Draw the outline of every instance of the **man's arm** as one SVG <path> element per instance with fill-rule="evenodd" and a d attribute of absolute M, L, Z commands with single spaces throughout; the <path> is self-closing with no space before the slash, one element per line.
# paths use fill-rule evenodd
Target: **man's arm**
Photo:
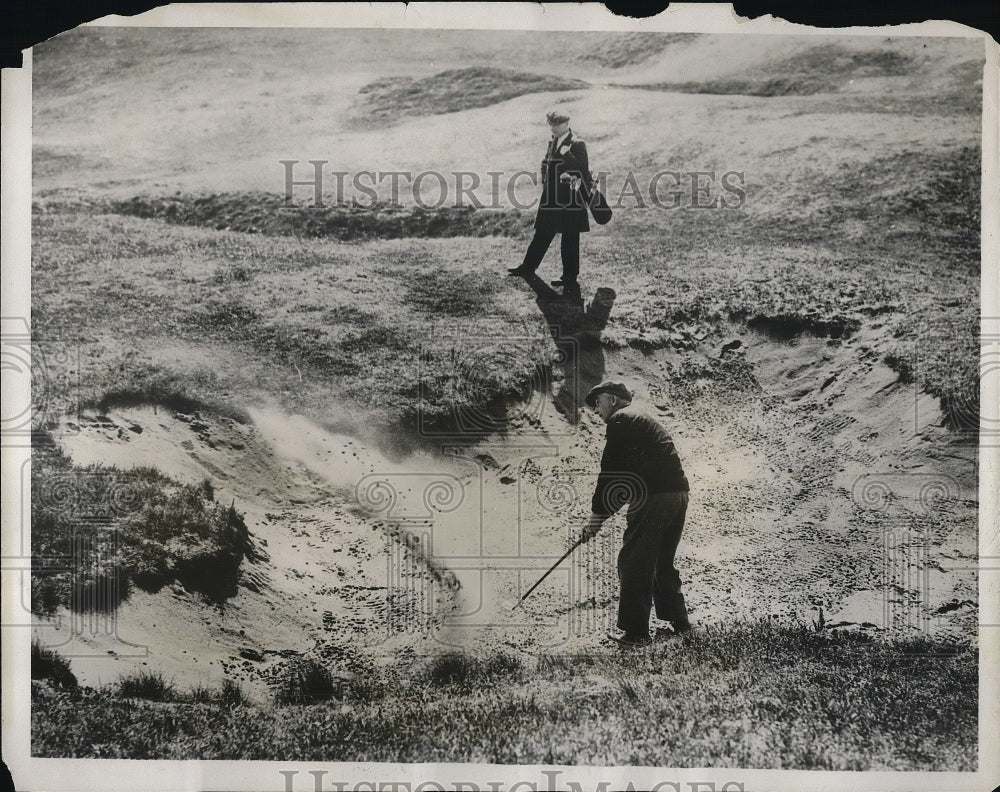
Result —
<path fill-rule="evenodd" d="M 629 465 L 630 445 L 627 427 L 619 414 L 611 417 L 607 425 L 605 450 L 602 455 L 600 472 L 592 499 L 592 513 L 606 520 L 622 505 L 609 502 L 608 495 L 614 493 L 616 483 L 620 481 L 623 475 L 629 476 Z"/>

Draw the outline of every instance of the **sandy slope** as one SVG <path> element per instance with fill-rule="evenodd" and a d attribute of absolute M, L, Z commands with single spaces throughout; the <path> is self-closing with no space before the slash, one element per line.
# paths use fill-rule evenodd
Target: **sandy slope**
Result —
<path fill-rule="evenodd" d="M 77 636 L 94 656 L 78 661 L 79 645 L 74 649 L 74 668 L 85 682 L 110 681 L 126 667 L 147 663 L 182 685 L 210 682 L 224 674 L 260 683 L 274 661 L 324 645 L 361 651 L 385 641 L 390 624 L 386 614 L 387 536 L 360 518 L 352 502 L 355 483 L 366 473 L 393 469 L 380 454 L 350 438 L 329 433 L 305 419 L 254 409 L 250 425 L 208 414 L 187 415 L 150 407 L 114 409 L 102 416 L 90 415 L 66 427 L 65 446 L 76 463 L 153 466 L 183 482 L 214 481 L 217 501 L 235 500 L 265 560 L 242 563 L 240 593 L 215 610 L 175 585 L 155 594 L 136 593 L 120 610 L 116 635 Z M 148 658 L 140 648 L 149 647 Z"/>
<path fill-rule="evenodd" d="M 263 696 L 272 666 L 295 653 L 321 652 L 346 673 L 364 664 L 452 648 L 487 654 L 501 647 L 527 652 L 602 651 L 603 632 L 613 625 L 616 591 L 614 561 L 623 521 L 620 515 L 514 612 L 518 597 L 565 548 L 571 529 L 587 514 L 604 428 L 592 413 L 571 424 L 547 395 L 540 394 L 511 417 L 510 430 L 437 458 L 425 454 L 394 462 L 368 444 L 271 409 L 251 409 L 249 425 L 205 414 L 189 416 L 145 408 L 117 409 L 68 427 L 64 445 L 75 462 L 155 466 L 184 482 L 214 481 L 218 500 L 235 500 L 266 560 L 243 564 L 246 586 L 220 609 L 210 609 L 177 586 L 154 595 L 138 593 L 120 610 L 117 636 L 91 636 L 83 643 L 95 657 L 74 659 L 74 668 L 85 682 L 107 681 L 126 668 L 147 662 L 184 686 L 230 675 Z M 671 380 L 668 372 L 681 361 L 671 353 L 608 352 L 606 372 L 632 381 L 643 404 L 672 430 L 692 483 L 692 506 L 678 558 L 693 618 L 698 623 L 767 616 L 819 621 L 835 628 L 969 634 L 975 624 L 975 533 L 975 515 L 974 446 L 958 444 L 941 426 L 938 407 L 865 353 L 873 329 L 844 343 L 806 338 L 784 343 L 744 332 L 742 354 L 752 364 L 756 382 L 713 382 L 707 388 Z M 150 648 L 146 658 L 118 639 Z M 710 339 L 703 353 L 717 357 Z"/>

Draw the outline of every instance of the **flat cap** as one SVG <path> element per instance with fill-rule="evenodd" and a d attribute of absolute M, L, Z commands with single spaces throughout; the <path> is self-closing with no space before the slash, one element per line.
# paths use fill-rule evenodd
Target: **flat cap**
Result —
<path fill-rule="evenodd" d="M 620 380 L 606 380 L 595 386 L 590 390 L 585 398 L 585 402 L 589 407 L 594 408 L 596 404 L 596 399 L 599 394 L 604 393 L 608 393 L 630 403 L 633 397 L 633 392 Z"/>
<path fill-rule="evenodd" d="M 550 125 L 568 122 L 570 118 L 565 112 L 559 111 L 550 111 L 546 117 L 547 121 Z"/>

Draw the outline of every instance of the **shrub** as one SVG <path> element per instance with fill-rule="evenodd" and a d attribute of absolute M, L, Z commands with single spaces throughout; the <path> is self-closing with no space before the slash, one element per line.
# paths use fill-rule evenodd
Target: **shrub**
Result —
<path fill-rule="evenodd" d="M 328 668 L 312 658 L 300 658 L 287 665 L 279 676 L 274 693 L 276 703 L 283 705 L 291 704 L 295 705 L 316 703 L 341 695 L 343 691 L 343 680 L 332 674 Z"/>
<path fill-rule="evenodd" d="M 247 703 L 247 698 L 240 684 L 227 678 L 223 682 L 218 695 L 218 700 L 222 703 L 232 706 L 243 705 Z"/>
<path fill-rule="evenodd" d="M 433 659 L 427 668 L 426 675 L 431 684 L 436 686 L 451 685 L 464 685 L 504 678 L 508 681 L 515 681 L 521 679 L 524 673 L 524 666 L 521 658 L 511 652 L 501 651 L 485 660 L 460 652 L 447 652 Z"/>
<path fill-rule="evenodd" d="M 37 445 L 32 456 L 32 529 L 33 549 L 32 610 L 40 615 L 53 615 L 60 606 L 82 613 L 111 611 L 128 598 L 133 585 L 152 592 L 175 580 L 217 604 L 236 594 L 242 559 L 257 560 L 247 526 L 233 505 L 218 504 L 211 481 L 205 480 L 197 485 L 180 484 L 150 467 L 121 470 L 111 466 L 75 466 L 55 446 Z M 75 553 L 83 559 L 73 575 L 51 561 Z M 104 520 L 95 527 L 77 515 L 100 515 Z"/>
<path fill-rule="evenodd" d="M 168 701 L 174 697 L 174 685 L 166 680 L 161 672 L 143 669 L 137 672 L 122 676 L 117 682 L 117 691 L 122 697 L 147 699 L 154 701 Z"/>
<path fill-rule="evenodd" d="M 37 638 L 31 645 L 31 680 L 47 680 L 60 687 L 75 688 L 79 685 L 70 668 L 70 663 L 56 652 L 43 647 Z"/>
<path fill-rule="evenodd" d="M 461 652 L 447 652 L 434 659 L 428 669 L 428 678 L 431 683 L 438 686 L 453 684 L 463 685 L 482 679 L 485 674 L 485 669 L 482 663 L 476 658 Z"/>
<path fill-rule="evenodd" d="M 210 686 L 199 684 L 190 689 L 186 697 L 191 701 L 201 703 L 208 703 L 213 700 L 215 693 Z"/>
<path fill-rule="evenodd" d="M 487 662 L 485 670 L 487 675 L 493 677 L 508 677 L 514 679 L 521 679 L 524 674 L 524 666 L 520 657 L 510 652 L 502 651 L 492 656 Z"/>
<path fill-rule="evenodd" d="M 190 701 L 200 703 L 211 703 L 215 702 L 229 706 L 235 706 L 247 704 L 248 700 L 240 684 L 227 678 L 223 680 L 221 687 L 217 689 L 207 685 L 199 684 L 190 689 L 184 698 Z"/>

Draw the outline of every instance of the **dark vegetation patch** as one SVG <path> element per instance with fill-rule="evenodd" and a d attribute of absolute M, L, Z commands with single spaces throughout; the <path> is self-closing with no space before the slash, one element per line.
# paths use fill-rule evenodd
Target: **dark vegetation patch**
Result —
<path fill-rule="evenodd" d="M 248 699 L 242 687 L 239 683 L 227 678 L 222 683 L 218 689 L 203 685 L 198 685 L 186 693 L 185 697 L 191 701 L 202 703 L 218 703 L 229 706 L 240 706 L 248 704 Z"/>
<path fill-rule="evenodd" d="M 300 205 L 286 202 L 283 195 L 259 192 L 159 197 L 136 197 L 124 200 L 98 199 L 61 204 L 57 201 L 36 205 L 38 212 L 62 211 L 117 214 L 164 221 L 169 223 L 256 234 L 336 239 L 343 241 L 358 241 L 379 239 L 508 236 L 522 236 L 532 220 L 517 210 L 479 209 L 473 206 L 425 208 L 378 202 L 370 206 L 348 204 Z M 219 270 L 216 277 L 224 281 L 249 281 L 255 271 L 244 265 Z"/>
<path fill-rule="evenodd" d="M 143 669 L 136 672 L 124 675 L 117 681 L 117 692 L 123 698 L 136 698 L 154 701 L 169 701 L 175 697 L 175 687 L 173 683 L 166 680 L 161 672 Z"/>
<path fill-rule="evenodd" d="M 766 72 L 778 75 L 796 75 L 812 77 L 853 78 L 895 76 L 903 76 L 909 74 L 912 68 L 912 57 L 890 50 L 853 51 L 836 44 L 823 44 L 767 65 Z"/>
<path fill-rule="evenodd" d="M 499 283 L 495 281 L 486 281 L 476 273 L 442 270 L 436 269 L 413 274 L 409 279 L 409 290 L 404 299 L 409 304 L 432 315 L 449 315 L 461 317 L 476 316 L 492 312 Z"/>
<path fill-rule="evenodd" d="M 153 593 L 169 583 L 177 583 L 219 605 L 237 592 L 241 562 L 258 558 L 247 528 L 235 507 L 216 503 L 212 484 L 207 480 L 198 485 L 181 484 L 146 466 L 123 470 L 110 466 L 73 464 L 44 433 L 32 448 L 32 612 L 50 617 L 61 606 L 76 612 L 111 612 L 130 595 L 132 585 Z M 74 559 L 71 570 L 66 569 L 66 558 Z"/>
<path fill-rule="evenodd" d="M 390 77 L 382 78 L 367 84 L 359 90 L 360 100 L 354 114 L 360 124 L 391 122 L 399 116 L 436 115 L 492 105 L 529 93 L 565 91 L 589 87 L 585 81 L 507 69 L 488 67 L 472 67 L 447 70 L 426 78 Z"/>
<path fill-rule="evenodd" d="M 482 438 L 490 434 L 507 432 L 511 417 L 525 412 L 524 405 L 529 403 L 545 378 L 545 360 L 553 356 L 541 338 L 532 346 L 537 357 L 526 355 L 524 347 L 512 345 L 511 340 L 501 337 L 478 339 L 472 347 L 456 344 L 421 348 L 418 368 L 419 378 L 401 392 L 405 399 L 398 426 L 420 427 L 421 431 L 434 435 L 454 435 Z"/>
<path fill-rule="evenodd" d="M 832 339 L 839 339 L 857 330 L 861 323 L 857 319 L 839 318 L 827 319 L 816 313 L 807 311 L 800 311 L 792 314 L 766 315 L 757 314 L 745 317 L 735 313 L 732 318 L 743 318 L 748 327 L 759 330 L 778 340 L 788 340 L 805 333 L 821 337 L 828 337 Z"/>
<path fill-rule="evenodd" d="M 690 43 L 701 36 L 697 33 L 649 33 L 632 32 L 610 36 L 601 36 L 599 40 L 593 43 L 574 58 L 580 62 L 615 69 L 640 64 L 661 53 L 670 46 Z"/>
<path fill-rule="evenodd" d="M 192 314 L 191 321 L 199 327 L 206 330 L 238 332 L 258 325 L 260 321 L 260 316 L 255 309 L 249 306 L 238 297 L 232 297 L 224 299 L 210 299 L 203 308 Z"/>
<path fill-rule="evenodd" d="M 788 96 L 807 96 L 816 94 L 838 92 L 848 80 L 872 77 L 902 76 L 908 74 L 912 63 L 910 56 L 889 50 L 863 51 L 857 52 L 833 44 L 818 46 L 780 61 L 770 64 L 758 74 L 751 74 L 745 77 L 702 81 L 668 82 L 622 86 L 642 89 L 688 93 L 757 96 L 765 97 Z"/>
<path fill-rule="evenodd" d="M 80 393 L 80 401 L 72 409 L 95 408 L 102 412 L 117 408 L 128 408 L 154 405 L 185 415 L 203 414 L 223 417 L 241 424 L 249 423 L 249 415 L 241 408 L 219 403 L 209 403 L 192 392 L 218 395 L 220 388 L 217 380 L 210 371 L 196 375 L 189 372 L 183 374 L 140 357 L 135 351 L 128 351 L 94 375 L 92 388 Z"/>
<path fill-rule="evenodd" d="M 303 657 L 287 662 L 277 673 L 273 687 L 275 702 L 281 705 L 295 705 L 312 704 L 342 696 L 346 688 L 346 681 L 332 673 L 324 663 L 316 659 Z"/>
<path fill-rule="evenodd" d="M 35 684 L 32 691 L 32 752 L 38 756 L 170 759 L 281 759 L 285 761 L 458 761 L 522 764 L 697 766 L 842 770 L 974 770 L 978 732 L 978 656 L 974 647 L 926 639 L 899 640 L 764 621 L 707 626 L 677 640 L 632 653 L 596 650 L 584 655 L 555 655 L 541 658 L 532 673 L 525 673 L 518 657 L 504 653 L 492 658 L 449 652 L 420 664 L 367 670 L 366 680 L 340 681 L 338 664 L 316 661 L 301 665 L 295 717 L 274 717 L 272 704 L 194 702 L 177 692 L 169 703 L 123 698 L 117 688 L 66 690 Z"/>
<path fill-rule="evenodd" d="M 67 688 L 75 688 L 79 685 L 76 678 L 71 670 L 70 663 L 55 651 L 42 646 L 39 639 L 32 640 L 30 658 L 31 666 L 30 675 L 32 680 L 44 680 L 55 686 Z"/>
<path fill-rule="evenodd" d="M 196 328 L 248 348 L 255 354 L 279 358 L 312 375 L 329 378 L 360 374 L 374 362 L 373 356 L 382 357 L 388 354 L 403 354 L 412 349 L 412 344 L 401 332 L 377 323 L 306 324 L 287 320 L 281 323 L 268 322 L 241 298 L 235 296 L 223 299 L 213 299 L 191 312 L 187 320 Z"/>
<path fill-rule="evenodd" d="M 706 81 L 666 82 L 625 85 L 619 86 L 647 90 L 697 94 L 739 95 L 769 97 L 797 95 L 806 96 L 835 90 L 833 81 L 820 78 L 781 77 L 755 80 L 745 79 L 723 79 Z"/>
<path fill-rule="evenodd" d="M 913 384 L 915 377 L 914 362 L 911 357 L 902 355 L 897 352 L 890 352 L 883 355 L 883 361 L 887 366 L 898 374 L 900 383 L 905 384 Z"/>
<path fill-rule="evenodd" d="M 452 685 L 468 689 L 478 686 L 494 685 L 500 682 L 516 682 L 523 678 L 525 670 L 522 661 L 518 656 L 508 652 L 500 652 L 484 659 L 462 652 L 447 652 L 433 659 L 426 668 L 426 678 L 432 686 L 439 687 Z"/>
<path fill-rule="evenodd" d="M 252 280 L 255 274 L 255 270 L 243 264 L 230 264 L 216 270 L 212 280 L 219 284 L 246 283 Z"/>
<path fill-rule="evenodd" d="M 35 178 L 57 175 L 70 170 L 81 170 L 92 165 L 88 158 L 72 150 L 62 150 L 58 147 L 33 144 L 32 149 L 32 173 Z"/>

